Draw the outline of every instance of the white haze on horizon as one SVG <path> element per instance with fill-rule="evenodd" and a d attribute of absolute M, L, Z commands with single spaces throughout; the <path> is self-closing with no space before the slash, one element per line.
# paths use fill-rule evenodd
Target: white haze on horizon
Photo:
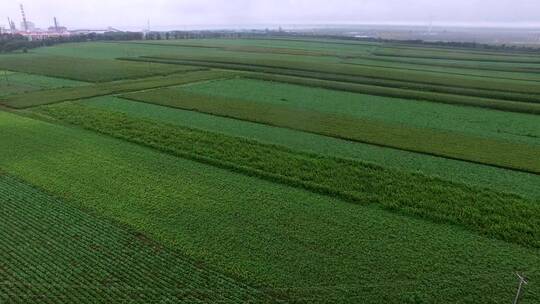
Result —
<path fill-rule="evenodd" d="M 312 0 L 122 0 L 95 0 L 91 1 L 63 0 L 24 0 L 24 4 L 28 20 L 34 22 L 38 27 L 45 28 L 51 25 L 53 17 L 57 17 L 61 24 L 72 28 L 113 26 L 121 28 L 142 29 L 149 19 L 152 27 L 165 29 L 224 28 L 245 28 L 284 25 L 314 25 L 391 24 L 395 25 L 412 24 L 424 25 L 430 23 L 443 26 L 484 26 L 525 27 L 540 26 L 540 0 L 336 0 L 332 1 Z M 7 17 L 12 18 L 18 26 L 21 20 L 18 1 L 10 0 L 0 0 L 0 24 L 7 24 Z"/>

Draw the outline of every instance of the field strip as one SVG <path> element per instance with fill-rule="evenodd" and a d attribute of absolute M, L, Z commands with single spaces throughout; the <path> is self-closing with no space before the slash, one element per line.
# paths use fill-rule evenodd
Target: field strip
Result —
<path fill-rule="evenodd" d="M 471 96 L 463 96 L 448 94 L 393 88 L 342 82 L 338 81 L 322 80 L 314 78 L 310 78 L 275 74 L 251 73 L 243 76 L 247 78 L 287 83 L 349 92 L 379 96 L 427 101 L 446 104 L 476 107 L 504 111 L 528 114 L 540 114 L 540 103 L 518 102 L 514 101 L 500 100 L 495 101 L 491 99 Z"/>
<path fill-rule="evenodd" d="M 132 100 L 152 103 L 226 117 L 319 134 L 349 140 L 399 149 L 414 152 L 483 164 L 535 174 L 540 174 L 540 149 L 532 145 L 491 139 L 466 135 L 456 132 L 432 130 L 382 122 L 374 120 L 358 119 L 346 115 L 330 114 L 314 111 L 296 109 L 288 106 L 265 104 L 257 104 L 252 102 L 167 89 L 123 95 Z"/>
<path fill-rule="evenodd" d="M 232 77 L 233 73 L 217 71 L 201 70 L 178 74 L 123 81 L 97 84 L 83 87 L 55 89 L 10 96 L 0 99 L 0 103 L 10 107 L 19 109 L 32 107 L 47 104 L 57 103 L 59 102 L 115 94 L 159 88 L 184 84 L 214 79 Z"/>
<path fill-rule="evenodd" d="M 304 298 L 308 302 L 358 302 L 359 297 L 365 302 L 402 303 L 413 297 L 427 303 L 458 302 L 464 297 L 476 299 L 476 303 L 492 303 L 511 298 L 515 291 L 515 270 L 524 270 L 533 282 L 540 277 L 538 249 L 531 249 L 475 235 L 460 227 L 397 215 L 375 206 L 361 206 L 336 199 L 231 172 L 76 128 L 69 128 L 0 112 L 0 140 L 10 145 L 0 145 L 0 168 L 76 204 L 115 219 L 177 248 L 194 258 L 247 279 L 266 283 L 268 293 L 290 296 L 291 301 Z M 527 302 L 536 303 L 540 298 L 539 285 L 531 284 L 527 289 Z M 497 193 L 474 190 L 476 196 L 491 195 L 489 201 L 496 201 Z M 413 192 L 422 186 L 404 191 L 402 195 Z M 85 289 L 69 294 L 80 295 Z M 444 196 L 429 196 L 438 199 Z"/>
<path fill-rule="evenodd" d="M 381 57 L 367 56 L 362 55 L 348 60 L 354 62 L 354 59 L 362 59 L 387 63 L 398 63 L 430 67 L 428 66 L 435 67 L 452 68 L 485 71 L 512 73 L 527 73 L 529 77 L 532 77 L 540 68 L 530 67 L 514 64 L 480 62 L 478 62 L 451 60 L 446 61 L 425 59 L 407 58 L 388 56 Z M 533 81 L 538 81 L 538 78 L 524 78 L 524 79 L 509 77 L 502 77 L 492 76 L 494 77 L 514 80 Z M 483 77 L 492 78 L 489 76 L 485 76 Z"/>
<path fill-rule="evenodd" d="M 249 78 L 249 74 L 243 77 L 199 83 L 195 83 L 171 88 L 182 93 L 186 92 L 241 101 L 291 107 L 296 109 L 349 116 L 352 118 L 372 120 L 420 128 L 447 131 L 514 142 L 520 142 L 533 145 L 540 145 L 540 129 L 538 125 L 538 116 L 519 113 L 496 111 L 489 109 L 465 107 L 416 100 L 386 97 L 288 83 Z"/>
<path fill-rule="evenodd" d="M 94 82 L 100 83 L 113 81 L 135 79 L 154 76 L 163 76 L 193 70 L 195 67 L 184 67 L 180 66 L 174 67 L 162 64 L 136 64 L 110 59 L 102 59 L 82 58 L 70 56 L 57 56 L 32 53 L 28 54 L 6 55 L 0 56 L 0 69 L 60 78 L 77 81 Z"/>
<path fill-rule="evenodd" d="M 146 119 L 182 127 L 194 128 L 236 137 L 246 138 L 269 144 L 281 145 L 293 150 L 355 160 L 368 163 L 380 164 L 384 167 L 411 172 L 420 172 L 425 175 L 439 177 L 446 180 L 491 189 L 498 192 L 514 193 L 532 200 L 540 200 L 540 188 L 536 187 L 540 182 L 540 175 L 535 175 L 462 161 L 453 160 L 400 150 L 359 143 L 311 133 L 271 126 L 175 108 L 140 102 L 136 102 L 111 96 L 76 101 L 86 106 L 111 111 L 123 113 L 132 118 Z M 223 93 L 227 91 L 221 87 L 214 89 Z M 259 93 L 265 92 L 258 87 L 253 89 Z M 241 90 L 240 96 L 252 97 L 244 94 L 245 90 Z M 276 91 L 291 91 L 280 87 Z M 471 109 L 459 109 L 467 112 Z M 311 95 L 307 95 L 308 99 L 312 100 Z M 313 92 L 320 97 L 321 93 Z M 506 113 L 496 113 L 500 116 Z M 182 85 L 182 90 L 187 89 Z"/>
<path fill-rule="evenodd" d="M 378 51 L 373 53 L 373 55 L 380 56 L 382 57 L 387 56 L 409 58 L 429 59 L 440 60 L 458 60 L 467 61 L 488 62 L 515 63 L 540 64 L 540 57 L 532 57 L 526 58 L 515 56 L 499 56 L 501 57 L 487 55 L 485 56 L 476 56 L 469 54 L 463 54 L 463 56 L 457 56 L 450 53 L 446 55 L 424 54 L 418 54 L 418 50 L 414 50 L 416 54 L 403 52 L 390 52 Z"/>
<path fill-rule="evenodd" d="M 235 303 L 256 301 L 269 302 L 272 298 L 254 288 L 234 280 L 180 254 L 174 250 L 168 249 L 136 232 L 107 220 L 90 215 L 33 187 L 18 179 L 0 172 L 0 243 L 5 250 L 0 250 L 0 259 L 2 267 L 0 274 L 0 301 L 13 303 L 50 301 L 56 303 L 87 303 L 135 302 L 180 301 L 230 302 Z M 4 288 L 10 289 L 6 294 Z"/>
<path fill-rule="evenodd" d="M 260 68 L 247 65 L 243 66 L 227 64 L 186 61 L 171 61 L 154 59 L 147 60 L 175 64 L 190 64 L 213 68 L 227 69 L 237 71 L 244 71 L 260 73 L 258 77 L 270 80 L 275 79 L 280 79 L 314 86 L 337 89 L 374 95 L 409 99 L 413 99 L 468 106 L 482 107 L 506 111 L 535 114 L 540 113 L 539 96 L 512 92 L 494 92 L 465 89 L 428 85 L 421 85 L 425 90 L 420 88 L 412 89 L 406 89 L 417 85 L 413 84 L 409 86 L 405 83 L 392 84 L 391 81 L 383 81 L 372 79 L 359 79 L 354 76 L 343 76 L 323 73 L 276 68 Z M 496 96 L 496 100 L 489 98 L 478 96 Z M 443 89 L 444 93 L 429 90 L 436 90 Z M 523 100 L 521 102 L 511 100 Z M 473 96 L 467 94 L 479 95 Z"/>
<path fill-rule="evenodd" d="M 358 203 L 376 203 L 390 210 L 410 215 L 420 216 L 438 222 L 444 222 L 456 224 L 481 234 L 491 236 L 526 246 L 540 247 L 540 228 L 533 214 L 540 211 L 540 204 L 512 195 L 498 193 L 431 178 L 420 175 L 385 169 L 360 162 L 297 152 L 282 147 L 260 143 L 255 141 L 169 125 L 153 121 L 131 118 L 124 114 L 101 110 L 77 104 L 62 104 L 33 109 L 36 113 L 101 133 L 147 146 L 169 153 L 245 174 L 264 178 L 271 181 L 302 188 L 319 193 Z M 521 229 L 526 229 L 527 234 L 520 233 Z M 511 216 L 508 212 L 508 208 L 512 209 Z"/>
<path fill-rule="evenodd" d="M 380 63 L 365 63 L 343 60 L 341 63 L 358 66 L 364 66 L 372 68 L 394 69 L 397 70 L 407 70 L 419 72 L 431 72 L 468 77 L 472 76 L 498 80 L 530 81 L 535 81 L 540 82 L 540 78 L 519 78 L 508 76 L 482 75 L 468 73 L 464 72 L 469 69 L 472 72 L 476 70 L 481 70 L 503 72 L 511 73 L 516 72 L 529 73 L 534 75 L 540 71 L 540 69 L 530 70 L 519 70 L 513 71 L 501 69 L 492 69 L 477 67 L 466 66 L 460 67 L 455 64 L 451 64 L 443 65 L 445 64 L 411 63 L 405 61 L 379 60 L 381 59 L 367 56 L 363 57 L 358 57 L 358 59 L 364 59 L 373 62 L 382 62 Z M 444 72 L 433 69 L 434 66 L 444 68 L 450 68 L 463 69 L 464 71 L 457 72 L 458 71 L 446 71 Z M 380 64 L 386 62 L 397 63 L 412 65 L 407 67 L 401 66 L 384 65 Z M 429 69 L 429 67 L 433 68 Z"/>
<path fill-rule="evenodd" d="M 283 60 L 233 57 L 182 55 L 173 56 L 171 55 L 165 55 L 161 56 L 144 56 L 133 58 L 120 58 L 121 60 L 136 61 L 149 61 L 156 60 L 156 63 L 179 62 L 189 62 L 193 65 L 211 64 L 224 66 L 228 65 L 232 68 L 241 69 L 255 69 L 272 72 L 272 68 L 279 71 L 306 72 L 319 73 L 321 78 L 326 74 L 344 77 L 363 77 L 369 79 L 383 81 L 400 81 L 412 84 L 437 85 L 458 88 L 463 88 L 533 94 L 540 95 L 540 90 L 536 81 L 515 81 L 490 79 L 478 76 L 463 77 L 437 72 L 418 72 L 402 70 L 403 71 L 387 71 L 376 68 L 357 67 L 345 64 L 320 62 L 316 64 L 309 62 L 298 61 L 294 62 Z"/>

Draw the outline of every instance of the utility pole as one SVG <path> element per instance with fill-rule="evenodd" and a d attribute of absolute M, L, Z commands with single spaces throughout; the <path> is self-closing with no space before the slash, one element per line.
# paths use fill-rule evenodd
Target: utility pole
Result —
<path fill-rule="evenodd" d="M 516 296 L 514 300 L 513 304 L 518 304 L 520 299 L 522 295 L 523 290 L 523 286 L 528 284 L 528 279 L 524 276 L 523 276 L 518 273 L 516 273 L 519 279 L 519 284 Z"/>

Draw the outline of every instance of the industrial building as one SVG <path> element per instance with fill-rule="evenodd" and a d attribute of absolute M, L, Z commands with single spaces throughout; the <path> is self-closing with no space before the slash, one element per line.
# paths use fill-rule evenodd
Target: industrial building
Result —
<path fill-rule="evenodd" d="M 0 33 L 18 34 L 26 37 L 30 40 L 40 40 L 48 38 L 57 37 L 66 37 L 71 35 L 67 28 L 59 25 L 56 17 L 53 18 L 53 26 L 51 26 L 46 30 L 39 29 L 33 22 L 27 19 L 26 13 L 22 4 L 21 3 L 20 8 L 22 21 L 20 23 L 20 29 L 17 28 L 14 21 L 8 17 L 8 27 L 0 29 Z"/>

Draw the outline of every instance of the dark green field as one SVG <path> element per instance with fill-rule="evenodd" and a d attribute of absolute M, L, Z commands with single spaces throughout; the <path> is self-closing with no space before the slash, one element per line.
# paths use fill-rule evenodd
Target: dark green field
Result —
<path fill-rule="evenodd" d="M 517 287 L 516 271 L 529 277 L 521 303 L 540 303 L 540 54 L 309 38 L 205 39 L 66 44 L 32 50 L 26 54 L 0 55 L 0 303 L 512 303 Z"/>

